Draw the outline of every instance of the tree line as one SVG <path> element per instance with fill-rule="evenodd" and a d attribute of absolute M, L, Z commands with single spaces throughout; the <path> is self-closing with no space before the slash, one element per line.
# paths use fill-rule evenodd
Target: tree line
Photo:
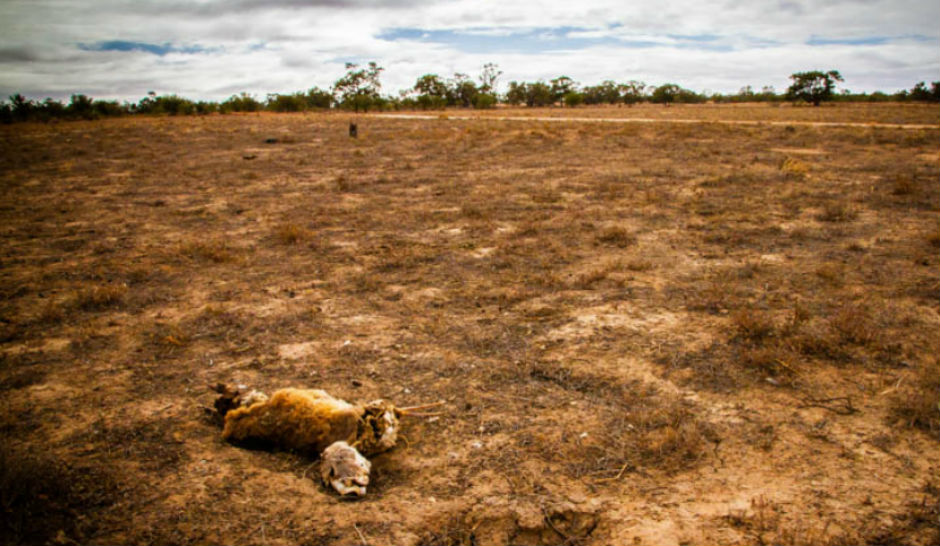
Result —
<path fill-rule="evenodd" d="M 870 94 L 835 90 L 836 84 L 845 81 L 837 70 L 799 72 L 791 75 L 792 84 L 783 94 L 768 85 L 757 92 L 749 85 L 732 94 L 711 94 L 694 92 L 674 83 L 652 86 L 637 80 L 620 83 L 610 80 L 586 87 L 566 76 L 532 82 L 509 81 L 506 93 L 497 93 L 496 86 L 502 73 L 494 63 L 485 64 L 476 80 L 460 72 L 447 79 L 435 74 L 425 74 L 418 78 L 413 87 L 399 92 L 397 96 L 382 94 L 380 77 L 384 69 L 373 62 L 364 67 L 351 63 L 346 63 L 346 73 L 328 89 L 313 88 L 289 94 L 271 93 L 262 101 L 247 93 L 240 93 L 220 102 L 195 101 L 173 94 L 157 96 L 153 91 L 136 103 L 93 99 L 83 94 L 73 94 L 68 104 L 49 98 L 42 101 L 28 99 L 19 93 L 10 97 L 8 101 L 0 101 L 0 122 L 47 121 L 54 119 L 95 119 L 139 114 L 160 115 L 198 115 L 239 112 L 297 112 L 335 108 L 355 111 L 384 110 L 431 110 L 451 107 L 485 109 L 501 104 L 528 107 L 599 105 L 632 105 L 645 102 L 668 105 L 673 104 L 756 102 L 805 102 L 818 106 L 825 101 L 903 101 L 940 102 L 940 82 L 919 82 L 912 89 L 889 94 L 878 91 Z"/>

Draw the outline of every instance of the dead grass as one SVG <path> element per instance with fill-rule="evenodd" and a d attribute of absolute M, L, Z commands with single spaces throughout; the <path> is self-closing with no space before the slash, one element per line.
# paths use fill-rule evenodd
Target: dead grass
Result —
<path fill-rule="evenodd" d="M 80 290 L 75 296 L 72 305 L 76 308 L 83 311 L 99 311 L 114 307 L 118 307 L 124 302 L 128 289 L 126 285 L 120 284 L 109 284 L 96 286 Z"/>
<path fill-rule="evenodd" d="M 730 313 L 731 334 L 726 341 L 719 341 L 697 352 L 664 357 L 660 361 L 674 368 L 691 369 L 697 372 L 687 381 L 719 391 L 733 390 L 755 382 L 767 382 L 779 386 L 790 386 L 806 372 L 807 359 L 834 364 L 843 365 L 863 355 L 878 361 L 884 360 L 885 342 L 883 334 L 884 327 L 869 305 L 854 303 L 832 309 L 825 316 L 815 316 L 806 306 L 799 304 L 785 312 L 785 316 L 776 316 L 765 310 L 744 305 Z"/>
<path fill-rule="evenodd" d="M 822 212 L 817 217 L 820 221 L 829 222 L 850 222 L 854 220 L 858 217 L 858 209 L 849 203 L 839 202 L 829 202 L 824 205 Z"/>
<path fill-rule="evenodd" d="M 752 309 L 745 308 L 737 311 L 732 315 L 731 319 L 739 337 L 750 342 L 760 342 L 773 336 L 776 330 L 776 326 L 773 318 L 764 312 Z"/>
<path fill-rule="evenodd" d="M 178 254 L 191 260 L 216 263 L 226 263 L 235 261 L 235 255 L 229 244 L 223 241 L 198 241 L 191 241 L 181 244 L 178 249 Z"/>
<path fill-rule="evenodd" d="M 637 237 L 623 228 L 617 227 L 613 227 L 604 230 L 596 236 L 595 241 L 599 244 L 621 248 L 625 248 L 637 244 Z"/>
<path fill-rule="evenodd" d="M 783 504 L 761 495 L 752 499 L 748 510 L 733 511 L 722 518 L 732 527 L 741 530 L 749 541 L 758 544 L 777 544 L 789 546 L 808 546 L 812 545 L 835 546 L 850 544 L 921 545 L 936 544 L 940 537 L 940 530 L 935 523 L 940 511 L 940 495 L 937 487 L 928 482 L 920 492 L 904 503 L 899 514 L 892 518 L 864 517 L 857 525 L 832 528 L 832 523 L 816 524 L 803 518 L 793 517 Z"/>
<path fill-rule="evenodd" d="M 892 413 L 894 418 L 908 426 L 921 429 L 936 437 L 940 437 L 940 359 L 936 359 L 931 363 L 923 364 L 910 379 L 898 388 L 892 398 Z"/>
<path fill-rule="evenodd" d="M 801 180 L 805 178 L 809 171 L 809 166 L 803 161 L 793 158 L 787 157 L 780 166 L 780 171 L 784 173 L 788 177 L 799 180 Z"/>
<path fill-rule="evenodd" d="M 284 245 L 295 245 L 307 241 L 311 236 L 310 231 L 292 222 L 285 222 L 276 227 L 273 232 L 273 236 L 278 243 Z"/>
<path fill-rule="evenodd" d="M 362 117 L 360 139 L 350 141 L 344 114 L 142 119 L 1 127 L 0 181 L 4 188 L 0 297 L 0 426 L 19 453 L 47 451 L 71 469 L 107 463 L 121 483 L 134 484 L 106 514 L 92 513 L 100 531 L 64 532 L 77 542 L 338 544 L 368 543 L 607 543 L 627 540 L 768 543 L 828 542 L 866 517 L 875 523 L 846 539 L 923 542 L 931 508 L 908 507 L 898 495 L 924 500 L 911 481 L 932 475 L 937 444 L 936 395 L 936 360 L 937 257 L 936 131 L 803 127 L 409 120 Z M 212 403 L 202 385 L 220 381 L 270 388 L 322 388 L 353 402 L 385 398 L 403 406 L 445 400 L 439 419 L 406 422 L 400 447 L 374 460 L 374 480 L 361 511 L 342 503 L 309 480 L 312 461 L 298 455 L 240 450 L 224 444 L 199 408 Z M 768 108 L 678 105 L 666 108 L 578 109 L 575 113 L 683 118 L 937 120 L 936 109 L 897 107 Z M 688 498 L 737 504 L 742 485 L 761 482 L 787 493 L 786 504 L 750 509 L 736 519 L 710 520 Z M 273 134 L 280 140 L 250 162 L 241 159 Z M 625 497 L 635 521 L 619 519 Z M 155 169 L 159 156 L 175 160 Z"/>
<path fill-rule="evenodd" d="M 874 346 L 880 339 L 880 329 L 873 314 L 866 306 L 858 304 L 853 304 L 840 307 L 829 320 L 829 324 L 842 343 L 849 343 L 864 346 Z"/>
<path fill-rule="evenodd" d="M 917 192 L 918 188 L 913 175 L 907 174 L 896 175 L 892 184 L 891 191 L 892 195 L 899 196 L 909 196 L 913 195 Z"/>
<path fill-rule="evenodd" d="M 143 334 L 144 342 L 152 352 L 154 357 L 158 359 L 172 357 L 181 353 L 189 343 L 189 338 L 187 332 L 176 323 L 171 323 L 157 322 L 148 330 Z"/>

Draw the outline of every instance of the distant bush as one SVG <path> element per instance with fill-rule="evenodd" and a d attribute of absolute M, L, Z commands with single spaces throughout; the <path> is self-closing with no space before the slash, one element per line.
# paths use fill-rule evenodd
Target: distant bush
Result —
<path fill-rule="evenodd" d="M 447 98 L 435 96 L 425 94 L 417 96 L 414 100 L 416 106 L 422 110 L 437 109 L 444 109 L 447 104 Z"/>
<path fill-rule="evenodd" d="M 219 105 L 219 110 L 221 113 L 240 112 L 256 112 L 261 110 L 263 105 L 249 94 L 243 92 L 238 95 L 233 95 Z"/>
<path fill-rule="evenodd" d="M 498 98 L 495 94 L 491 93 L 484 93 L 480 92 L 474 99 L 473 107 L 477 109 L 489 109 L 494 107 L 498 103 Z"/>
<path fill-rule="evenodd" d="M 97 116 L 94 106 L 93 100 L 82 94 L 73 94 L 71 97 L 71 101 L 66 110 L 70 118 L 71 117 L 85 119 L 95 119 Z"/>
<path fill-rule="evenodd" d="M 332 107 L 333 103 L 333 95 L 328 91 L 320 89 L 317 87 L 313 87 L 306 93 L 306 103 L 308 108 L 321 109 L 328 109 Z"/>
<path fill-rule="evenodd" d="M 870 93 L 832 92 L 835 81 L 842 81 L 838 71 L 797 73 L 790 77 L 795 81 L 786 94 L 778 94 L 772 86 L 764 86 L 759 93 L 750 86 L 743 87 L 735 94 L 700 94 L 669 82 L 655 88 L 635 79 L 622 84 L 611 80 L 584 87 L 565 75 L 549 81 L 524 82 L 510 81 L 505 95 L 499 95 L 495 90 L 496 78 L 502 74 L 493 64 L 486 65 L 478 86 L 466 74 L 456 73 L 452 79 L 443 79 L 432 73 L 419 77 L 414 87 L 395 96 L 381 96 L 380 74 L 384 69 L 372 62 L 365 69 L 349 63 L 346 75 L 335 82 L 329 91 L 314 87 L 305 92 L 268 94 L 263 103 L 244 91 L 221 102 L 195 101 L 173 94 L 158 96 L 153 91 L 136 103 L 95 100 L 83 94 L 72 94 L 68 105 L 50 98 L 40 101 L 26 98 L 21 93 L 10 96 L 8 101 L 0 101 L 0 123 L 34 121 L 45 122 L 55 119 L 88 120 L 134 114 L 157 115 L 202 115 L 221 113 L 270 111 L 277 112 L 301 112 L 316 109 L 344 108 L 356 111 L 416 109 L 433 110 L 456 106 L 489 109 L 500 103 L 533 107 L 596 105 L 631 105 L 642 102 L 664 104 L 681 103 L 694 104 L 709 101 L 722 103 L 765 102 L 778 105 L 785 100 L 805 100 L 814 104 L 824 100 L 844 102 L 940 102 L 940 82 L 919 82 L 910 89 L 889 94 L 879 91 Z"/>
<path fill-rule="evenodd" d="M 565 106 L 571 107 L 575 107 L 580 105 L 584 103 L 584 97 L 581 93 L 574 91 L 570 91 L 563 96 L 563 102 Z"/>
<path fill-rule="evenodd" d="M 269 94 L 265 106 L 266 110 L 277 112 L 300 112 L 312 109 L 327 109 L 331 107 L 333 102 L 332 94 L 327 91 L 315 87 L 306 92 L 296 92 L 292 94 Z"/>
<path fill-rule="evenodd" d="M 278 94 L 269 94 L 265 106 L 266 110 L 277 112 L 300 112 L 306 110 L 307 103 L 305 94 L 298 92 L 290 95 Z"/>
<path fill-rule="evenodd" d="M 651 102 L 663 104 L 675 103 L 681 89 L 677 84 L 663 84 L 663 85 L 656 87 L 653 92 L 651 98 Z"/>
<path fill-rule="evenodd" d="M 93 102 L 93 108 L 97 117 L 115 117 L 128 114 L 128 109 L 126 104 L 122 105 L 115 101 L 97 100 Z"/>
<path fill-rule="evenodd" d="M 215 113 L 219 111 L 219 106 L 217 103 L 205 101 L 199 101 L 194 104 L 195 109 L 195 113 L 201 115 L 205 115 Z"/>
<path fill-rule="evenodd" d="M 164 114 L 173 116 L 182 115 L 190 115 L 196 113 L 196 104 L 192 101 L 176 95 L 175 94 L 159 96 L 151 92 L 137 103 L 136 113 L 149 114 Z"/>

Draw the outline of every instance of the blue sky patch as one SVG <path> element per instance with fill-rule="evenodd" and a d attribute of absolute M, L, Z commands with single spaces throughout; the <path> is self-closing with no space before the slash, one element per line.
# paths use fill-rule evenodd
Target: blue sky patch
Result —
<path fill-rule="evenodd" d="M 814 46 L 825 45 L 883 45 L 890 39 L 886 37 L 845 38 L 828 38 L 816 36 L 812 36 L 805 44 Z"/>
<path fill-rule="evenodd" d="M 171 53 L 178 53 L 191 54 L 207 52 L 208 50 L 200 46 L 190 46 L 182 47 L 174 46 L 169 43 L 159 44 L 155 44 L 140 42 L 117 40 L 99 42 L 92 44 L 79 44 L 79 48 L 86 51 L 109 51 L 130 52 L 139 51 L 161 56 Z"/>
<path fill-rule="evenodd" d="M 892 37 L 880 36 L 875 36 L 856 38 L 830 38 L 814 35 L 805 43 L 808 45 L 856 45 L 860 46 L 875 45 L 883 45 L 893 41 L 898 41 L 909 40 L 919 42 L 927 42 L 936 41 L 936 39 L 928 36 L 920 35 L 890 36 Z"/>
<path fill-rule="evenodd" d="M 660 44 L 650 41 L 625 42 L 612 37 L 580 37 L 576 33 L 589 32 L 595 29 L 561 26 L 563 27 L 538 27 L 526 29 L 474 28 L 458 30 L 427 30 L 416 28 L 400 28 L 388 29 L 376 37 L 388 41 L 408 40 L 447 45 L 466 53 L 536 53 L 561 50 L 575 50 L 600 45 L 613 45 L 639 47 L 653 47 Z"/>
<path fill-rule="evenodd" d="M 670 47 L 682 49 L 699 49 L 713 51 L 731 51 L 734 47 L 722 41 L 722 37 L 714 34 L 684 35 L 664 35 L 661 40 L 645 38 L 634 38 L 604 35 L 604 29 L 564 26 L 554 27 L 538 27 L 523 29 L 505 29 L 497 27 L 485 27 L 454 30 L 429 30 L 417 28 L 395 28 L 386 30 L 376 37 L 388 41 L 405 40 L 444 45 L 466 53 L 541 53 L 551 51 L 574 51 L 596 46 L 610 46 L 622 48 L 637 49 L 660 47 Z M 610 25 L 609 29 L 621 27 L 621 25 Z"/>
<path fill-rule="evenodd" d="M 720 37 L 718 35 L 710 34 L 688 35 L 670 34 L 669 37 L 678 40 L 682 41 L 695 42 L 713 42 L 719 40 Z"/>

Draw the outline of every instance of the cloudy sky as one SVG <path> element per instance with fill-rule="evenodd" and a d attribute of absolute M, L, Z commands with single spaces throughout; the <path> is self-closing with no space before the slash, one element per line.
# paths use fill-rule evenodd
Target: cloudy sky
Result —
<path fill-rule="evenodd" d="M 313 86 L 327 88 L 344 73 L 344 63 L 376 61 L 385 69 L 382 79 L 385 93 L 410 88 L 421 74 L 434 73 L 450 78 L 456 71 L 476 77 L 485 63 L 497 63 L 502 71 L 500 89 L 510 80 L 531 81 L 566 75 L 587 86 L 608 78 L 621 82 L 636 79 L 656 86 L 670 81 L 696 91 L 733 92 L 745 85 L 787 88 L 789 74 L 801 70 L 839 69 L 849 90 L 863 91 L 907 89 L 919 81 L 940 81 L 940 0 L 528 0 L 207 0 L 0 0 L 0 98 L 18 92 L 33 98 L 66 98 L 73 92 L 94 97 L 136 101 L 149 91 L 217 101 L 244 90 L 262 98 L 268 93 L 305 90 Z"/>

